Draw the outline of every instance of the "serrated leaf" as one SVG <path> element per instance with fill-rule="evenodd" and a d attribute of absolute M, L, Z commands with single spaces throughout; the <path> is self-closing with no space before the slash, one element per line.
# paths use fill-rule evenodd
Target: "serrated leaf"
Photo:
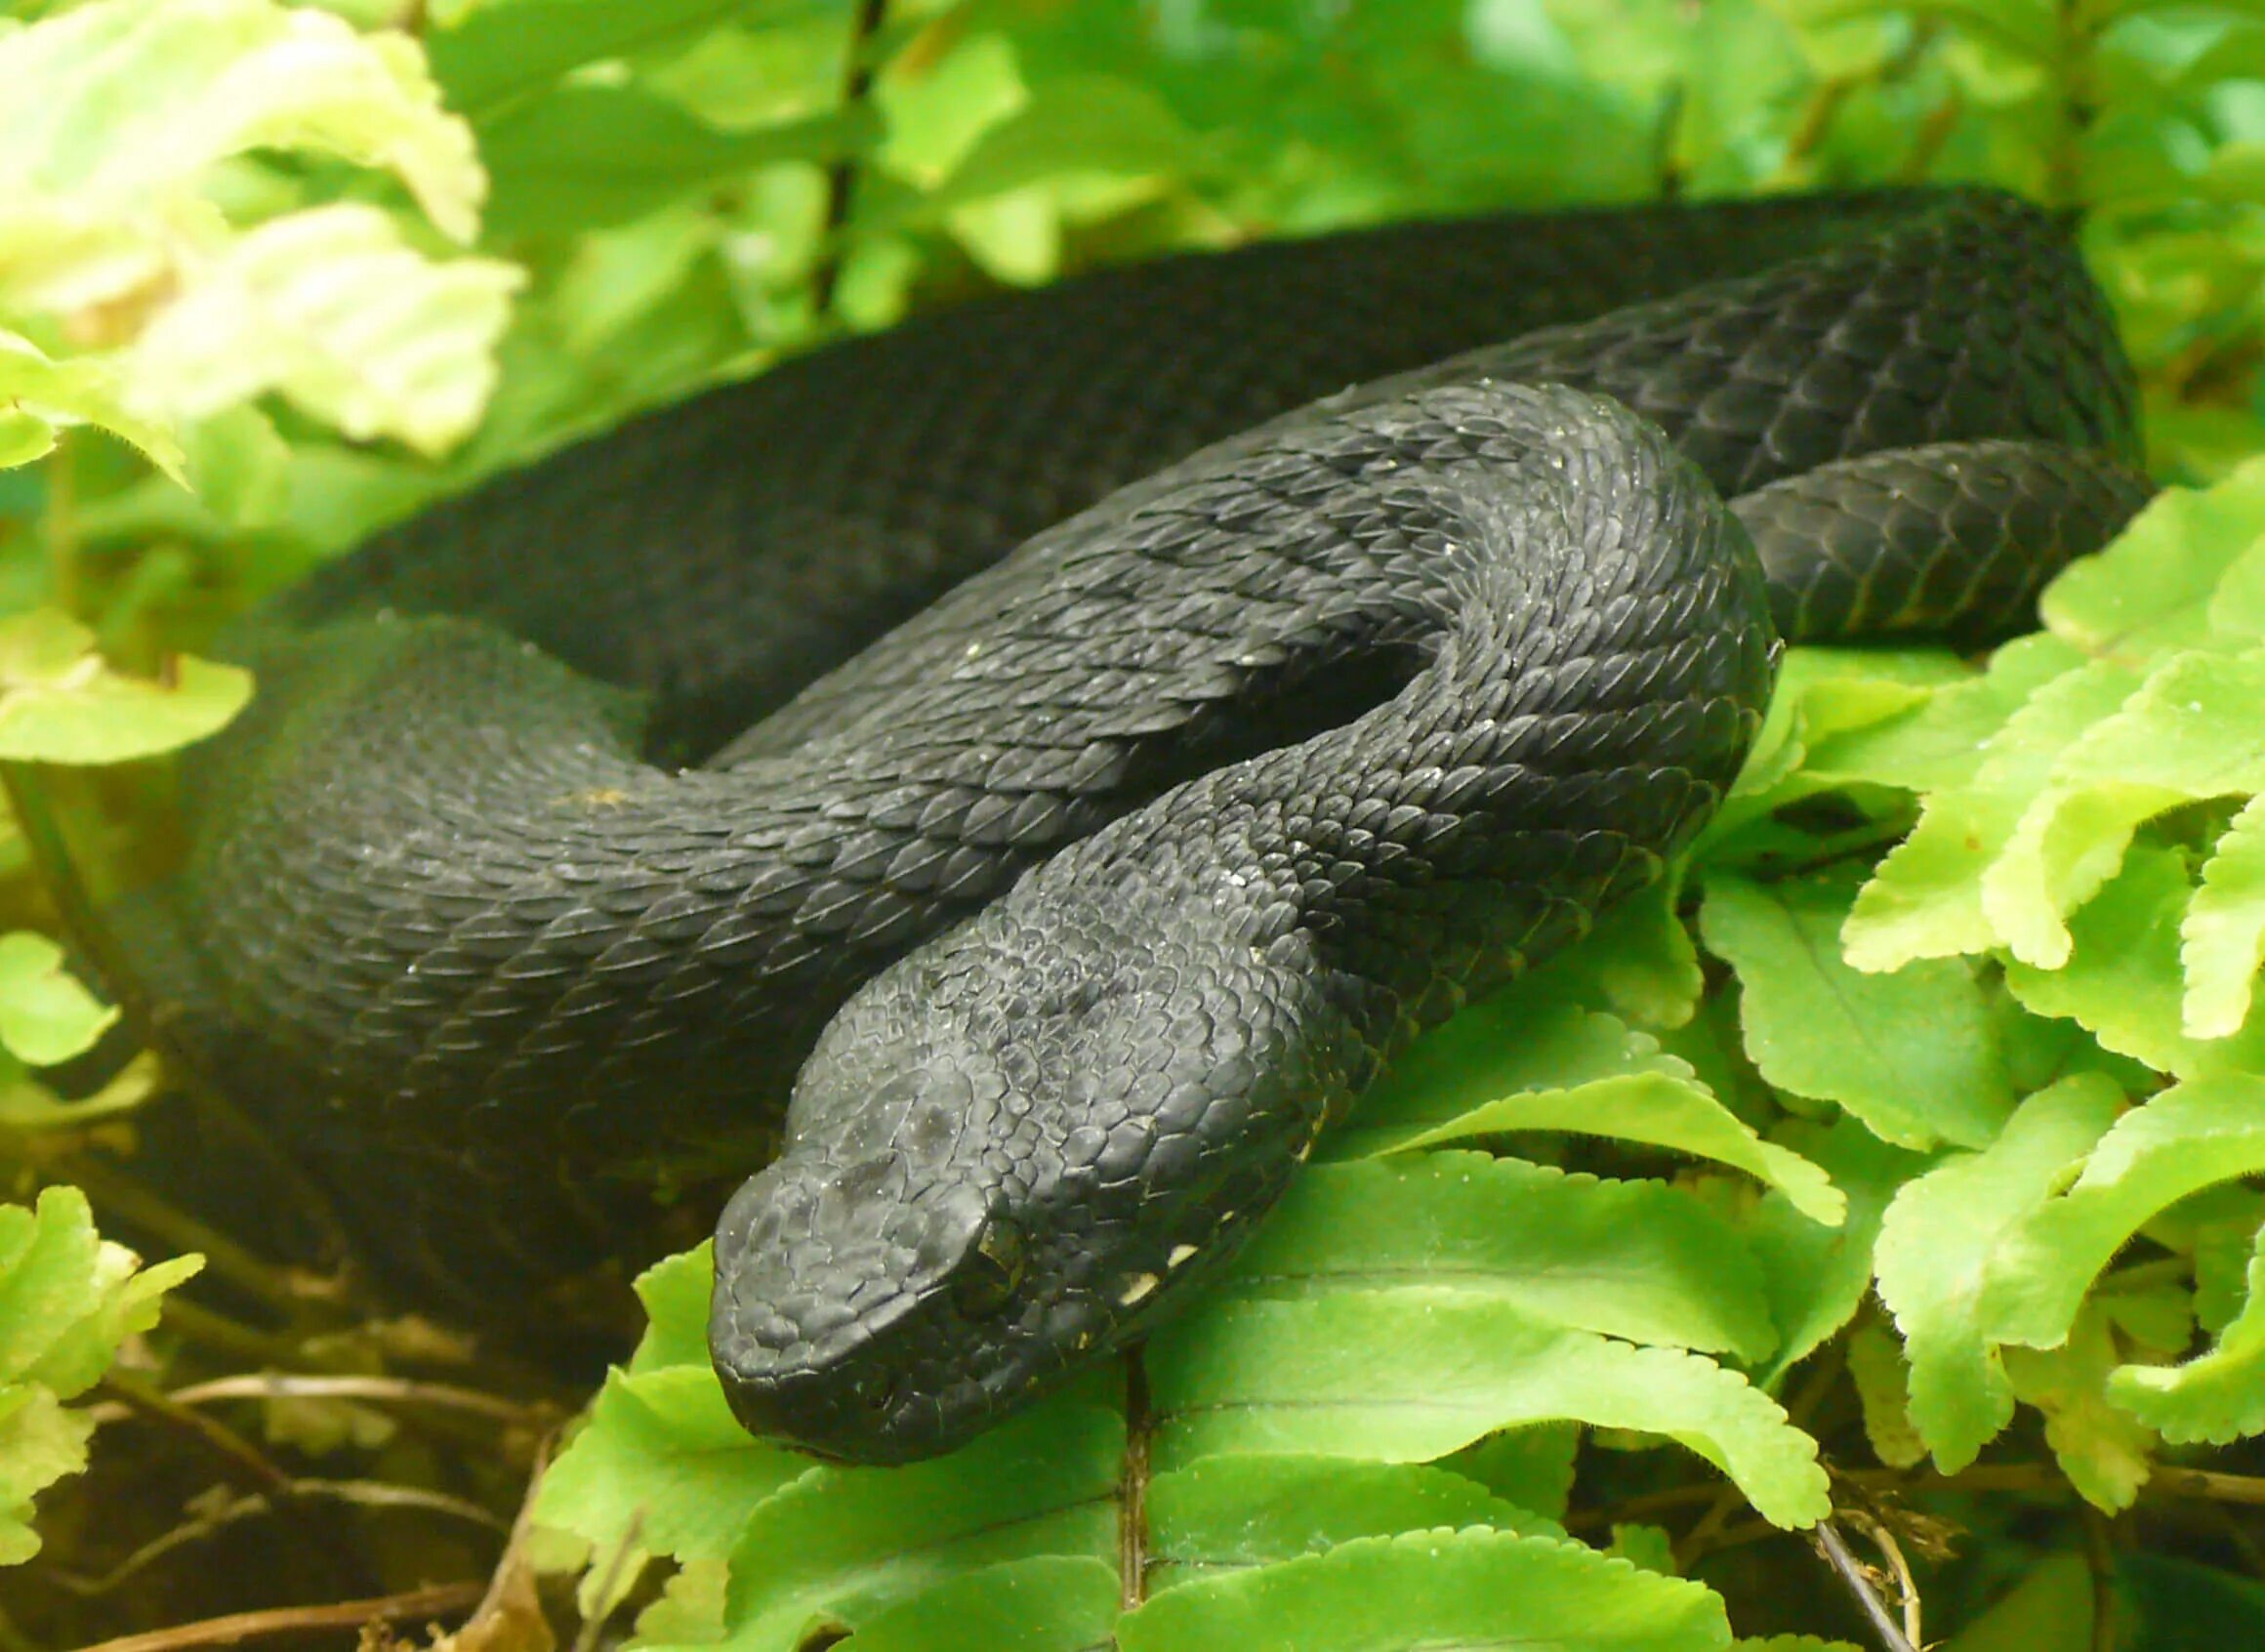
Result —
<path fill-rule="evenodd" d="M 2209 603 L 2227 567 L 2265 530 L 2265 460 L 2246 465 L 2209 489 L 2168 488 L 2160 493 L 2102 554 L 2077 562 L 2056 578 L 2040 599 L 2040 614 L 2051 631 L 2097 657 L 2139 663 L 2166 650 L 2203 641 L 2210 635 Z"/>
<path fill-rule="evenodd" d="M 1790 1150 L 1763 1139 L 1698 1083 L 1665 1073 L 1642 1072 L 1558 1090 L 1518 1093 L 1486 1102 L 1394 1146 L 1395 1150 L 1442 1145 L 1475 1137 L 1524 1131 L 1568 1132 L 1662 1147 L 1733 1166 L 1785 1194 L 1809 1219 L 1832 1226 L 1843 1220 L 1847 1202 L 1821 1169 Z"/>
<path fill-rule="evenodd" d="M 459 241 L 473 237 L 483 183 L 467 126 L 443 110 L 415 43 L 399 33 L 360 35 L 336 16 L 263 0 L 100 0 L 0 37 L 0 191 L 15 213 L 42 201 L 63 205 L 78 221 L 140 213 L 193 192 L 202 174 L 217 161 L 257 148 L 311 150 L 390 172 L 410 189 L 435 224 Z M 17 240 L 0 210 L 0 247 Z"/>
<path fill-rule="evenodd" d="M 118 1017 L 117 1008 L 101 1004 L 64 967 L 62 949 L 48 937 L 25 930 L 0 935 L 0 1044 L 21 1060 L 33 1065 L 51 1065 L 84 1053 Z"/>
<path fill-rule="evenodd" d="M 2265 1231 L 2253 1243 L 2247 1273 L 2247 1296 L 2239 1314 L 2223 1326 L 2211 1349 L 2177 1366 L 2119 1365 L 2107 1381 L 2107 1397 L 2172 1443 L 2225 1443 L 2244 1435 L 2265 1432 Z"/>
<path fill-rule="evenodd" d="M 1822 1225 L 1799 1212 L 1783 1192 L 1771 1189 L 1753 1207 L 1743 1223 L 1748 1242 L 1761 1269 L 1781 1342 L 1769 1362 L 1750 1373 L 1758 1384 L 1774 1391 L 1793 1365 L 1808 1357 L 1855 1315 L 1872 1289 L 1875 1241 L 1889 1202 L 1922 1166 L 1919 1157 L 1884 1142 L 1853 1118 L 1843 1117 L 1823 1128 L 1794 1121 L 1779 1128 L 1784 1142 L 1826 1171 L 1848 1203 L 1844 1219 L 1836 1226 Z"/>
<path fill-rule="evenodd" d="M 12 421 L 13 436 L 5 438 L 12 452 L 0 455 L 0 465 L 23 464 L 42 457 L 54 447 L 59 427 L 83 424 L 101 429 L 132 444 L 167 474 L 181 480 L 184 459 L 176 432 L 164 421 L 147 418 L 128 407 L 120 392 L 116 370 L 106 363 L 86 359 L 54 361 L 18 334 L 0 328 L 0 408 Z"/>
<path fill-rule="evenodd" d="M 1984 1301 L 1997 1246 L 2049 1198 L 2114 1121 L 2121 1097 L 2111 1083 L 2092 1074 L 2063 1081 L 2022 1102 L 1996 1142 L 1981 1152 L 1956 1157 L 1911 1182 L 1897 1195 L 1886 1214 L 1875 1254 L 1879 1292 L 1904 1336 L 1910 1367 L 1911 1420 L 1946 1473 L 1963 1469 L 2011 1419 L 2014 1399 L 1994 1342 L 1994 1316 Z"/>
<path fill-rule="evenodd" d="M 2047 677 L 1987 740 L 1969 784 L 1930 794 L 1913 833 L 1884 858 L 1857 898 L 1841 936 L 1848 964 L 1863 971 L 1889 971 L 1913 961 L 1984 951 L 1997 943 L 2001 934 L 1984 906 L 1982 878 L 2009 843 L 2030 804 L 2050 782 L 2057 756 L 2081 732 L 2120 707 L 2137 687 L 2143 674 L 2129 664 L 2104 659 Z"/>
<path fill-rule="evenodd" d="M 1811 772 L 1812 748 L 1840 735 L 1886 723 L 1926 704 L 1936 687 L 1970 677 L 1969 669 L 1941 649 L 1910 652 L 1795 647 L 1784 659 L 1767 715 L 1729 796 L 1699 841 L 1698 855 L 1706 859 L 1711 848 L 1771 810 L 1835 784 L 1833 776 Z"/>
<path fill-rule="evenodd" d="M 2152 1473 L 2155 1434 L 2141 1423 L 2109 1404 L 2103 1388 L 2117 1360 L 2113 1333 L 2098 1301 L 2084 1303 L 2061 1345 L 2048 1349 L 2009 1346 L 2005 1351 L 2005 1372 L 2017 1397 L 2043 1413 L 2046 1441 L 2072 1485 L 2093 1506 L 2114 1513 L 2130 1507 Z"/>
<path fill-rule="evenodd" d="M 2182 1083 L 2120 1118 L 2099 1141 L 2067 1193 L 2031 1209 L 2005 1233 L 1993 1259 L 1985 1306 L 1988 1328 L 2001 1341 L 2050 1348 L 2068 1337 L 2087 1289 L 2121 1247 L 2157 1213 L 2195 1191 L 2265 1170 L 2265 1076 L 2228 1074 Z"/>
<path fill-rule="evenodd" d="M 1906 1468 L 1915 1466 L 1926 1456 L 1926 1446 L 1912 1422 L 1909 1409 L 1909 1369 L 1901 1344 L 1881 1327 L 1870 1324 L 1861 1327 L 1847 1340 L 1847 1366 L 1858 1395 L 1867 1437 L 1876 1458 L 1887 1466 Z"/>
<path fill-rule="evenodd" d="M 1120 1604 L 1121 1589 L 1116 1569 L 1097 1557 L 1041 1555 L 985 1567 L 952 1579 L 877 1614 L 841 1644 L 854 1652 L 1087 1652 L 1108 1645 Z"/>
<path fill-rule="evenodd" d="M 1443 1468 L 1420 1464 L 1374 1464 L 1328 1457 L 1255 1453 L 1213 1456 L 1154 1477 L 1146 1494 L 1151 1594 L 1211 1576 L 1327 1550 L 1351 1540 L 1442 1526 L 1482 1526 L 1528 1535 L 1564 1537 L 1557 1523 L 1513 1505 L 1475 1481 Z"/>
<path fill-rule="evenodd" d="M 1321 1152 L 1329 1158 L 1377 1155 L 1405 1148 L 1508 1093 L 1562 1090 L 1612 1077 L 1647 1073 L 1688 1078 L 1689 1064 L 1663 1053 L 1657 1040 L 1613 1016 L 1525 990 L 1521 988 L 1471 1007 L 1415 1044 L 1373 1088 L 1346 1124 L 1323 1138 Z"/>
<path fill-rule="evenodd" d="M 2265 693 L 2265 654 L 2188 653 L 2169 656 L 2115 714 L 2095 723 L 2054 760 L 2052 783 L 2030 805 L 1997 861 L 1983 874 L 1983 907 L 2010 950 L 2024 962 L 2050 969 L 2065 964 L 2072 944 L 2064 916 L 2092 895 L 2118 871 L 2136 827 L 2159 812 L 2192 800 L 2265 788 L 2265 744 L 2234 735 Z"/>
<path fill-rule="evenodd" d="M 202 1259 L 185 1256 L 144 1270 L 126 1248 L 99 1238 L 85 1196 L 70 1186 L 43 1188 L 35 1208 L 0 1204 L 0 1565 L 27 1559 L 40 1546 L 28 1523 L 31 1497 L 50 1483 L 84 1466 L 84 1445 L 93 1424 L 60 1403 L 90 1388 L 112 1363 L 122 1342 L 155 1324 L 162 1293 L 197 1271 Z"/>
<path fill-rule="evenodd" d="M 37 1385 L 0 1384 L 0 1565 L 20 1564 L 37 1554 L 41 1541 L 32 1526 L 33 1495 L 58 1481 L 86 1467 L 86 1443 L 94 1427 L 91 1418 L 64 1409 L 52 1391 Z"/>
<path fill-rule="evenodd" d="M 1700 919 L 1702 937 L 1738 971 L 1748 1052 L 1764 1077 L 1784 1091 L 1838 1102 L 1886 1141 L 1921 1149 L 1943 1140 L 1973 1147 L 1992 1139 L 2011 1105 L 2010 1090 L 1990 1018 L 1969 966 L 1956 960 L 1915 962 L 1890 975 L 1862 975 L 1841 959 L 1839 937 L 1862 877 L 1855 869 L 1838 868 L 1764 886 L 1727 872 L 1709 873 Z"/>
<path fill-rule="evenodd" d="M 634 1527 L 638 1546 L 685 1561 L 728 1556 L 748 1517 L 764 1500 L 813 1468 L 811 1460 L 750 1436 L 731 1415 L 714 1372 L 704 1366 L 678 1366 L 637 1374 L 611 1372 L 579 1431 L 545 1475 L 535 1509 L 540 1523 L 587 1538 L 601 1555 L 627 1541 Z"/>
<path fill-rule="evenodd" d="M 1500 1430 L 1440 1461 L 1440 1466 L 1476 1482 L 1518 1508 L 1534 1510 L 1561 1522 L 1569 1508 L 1582 1429 L 1572 1423 L 1558 1422 Z"/>
<path fill-rule="evenodd" d="M 818 1468 L 762 1503 L 743 1524 L 730 1562 L 725 1646 L 794 1652 L 813 1628 L 831 1623 L 856 1631 L 943 1582 L 1009 1561 L 1043 1556 L 1115 1561 L 1118 1549 L 1116 1494 L 1125 1440 L 1122 1417 L 1088 1405 L 1058 1401 L 1010 1421 L 952 1456 L 896 1469 Z"/>
<path fill-rule="evenodd" d="M 2265 955 L 2265 795 L 2247 802 L 2218 840 L 2180 926 L 2180 959 L 2185 980 L 2181 1028 L 2189 1039 L 2227 1038 L 2239 1030 L 2250 1012 L 2254 979 Z"/>
<path fill-rule="evenodd" d="M 1118 1639 L 1125 1652 L 1207 1652 L 1226 1646 L 1241 1652 L 1373 1652 L 1393 1647 L 1510 1645 L 1561 1648 L 1568 1652 L 1694 1652 L 1730 1646 L 1722 1601 L 1700 1585 L 1640 1570 L 1573 1543 L 1483 1531 L 1436 1531 L 1354 1540 L 1323 1554 L 1194 1583 L 1157 1596 L 1121 1620 Z"/>
<path fill-rule="evenodd" d="M 1833 730 L 1818 739 L 1806 764 L 1840 783 L 1867 782 L 1917 792 L 1956 789 L 1975 780 L 1978 760 L 2006 723 L 2045 683 L 2084 665 L 2087 657 L 2072 643 L 2044 633 L 2014 640 L 1992 655 L 1984 672 L 1936 685 L 1919 704 L 1890 718 L 1853 728 Z"/>
<path fill-rule="evenodd" d="M 1537 1322 L 1507 1303 L 1426 1286 L 1383 1292 L 1340 1292 L 1299 1302 L 1231 1301 L 1158 1333 L 1146 1358 L 1157 1418 L 1156 1461 L 1174 1467 L 1215 1451 L 1316 1452 L 1383 1461 L 1434 1459 L 1497 1429 L 1561 1418 L 1672 1437 L 1725 1469 L 1759 1510 L 1781 1525 L 1810 1524 L 1830 1507 L 1813 1441 L 1790 1425 L 1778 1406 L 1745 1380 L 1696 1355 L 1627 1344 Z"/>
<path fill-rule="evenodd" d="M 93 650 L 93 636 L 82 625 L 52 609 L 0 617 L 0 760 L 68 764 L 107 764 L 153 756 L 202 739 L 228 722 L 250 697 L 251 677 L 237 668 L 183 657 L 171 681 L 153 681 L 117 675 Z"/>
<path fill-rule="evenodd" d="M 2189 1039 L 2183 1031 L 2183 987 L 2180 969 L 2181 929 L 2193 892 L 2182 854 L 2142 845 L 2128 851 L 2122 871 L 2069 921 L 2073 948 L 2067 965 L 2047 971 L 2014 961 L 2006 966 L 2005 982 L 2017 999 L 2034 1013 L 2071 1017 L 2093 1035 L 2102 1047 L 2180 1077 L 2254 1067 L 2265 1061 L 2265 1025 L 2254 1015 L 2230 1038 L 2208 1041 Z"/>
<path fill-rule="evenodd" d="M 1480 1153 L 1441 1152 L 1410 1160 L 1315 1166 L 1296 1182 L 1235 1264 L 1224 1288 L 1254 1296 L 1284 1297 L 1418 1282 L 1503 1298 L 1542 1320 L 1643 1342 L 1663 1342 L 1762 1359 L 1777 1343 L 1759 1275 L 1737 1231 L 1715 1213 L 1663 1182 L 1604 1180 Z"/>
<path fill-rule="evenodd" d="M 708 1368 L 707 1327 L 714 1282 L 713 1240 L 656 1262 L 637 1278 L 634 1288 L 648 1317 L 647 1327 L 625 1369 L 634 1375 L 681 1367 Z"/>
<path fill-rule="evenodd" d="M 429 455 L 443 452 L 475 427 L 496 380 L 495 351 L 524 274 L 514 266 L 483 259 L 430 260 L 409 246 L 391 218 L 372 207 L 341 203 L 271 220 L 236 237 L 197 269 L 179 297 L 161 310 L 122 358 L 137 403 L 174 421 L 203 420 L 273 389 L 309 414 L 358 440 L 392 436 Z"/>

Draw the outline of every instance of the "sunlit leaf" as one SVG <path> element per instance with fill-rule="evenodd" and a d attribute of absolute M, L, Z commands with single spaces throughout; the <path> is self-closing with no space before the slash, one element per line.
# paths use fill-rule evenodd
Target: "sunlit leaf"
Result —
<path fill-rule="evenodd" d="M 1994 1279 L 1994 1260 L 2002 1243 L 2063 1184 L 2114 1120 L 2120 1097 L 2108 1081 L 2088 1076 L 2069 1080 L 2023 1102 L 1995 1143 L 1978 1153 L 1956 1157 L 1909 1183 L 1889 1207 L 1877 1246 L 1878 1289 L 1906 1339 L 1911 1420 L 1946 1472 L 1964 1468 L 2012 1417 L 2014 1399 L 1994 1337 L 1998 1317 L 1985 1297 Z"/>
<path fill-rule="evenodd" d="M 0 760 L 68 764 L 106 764 L 154 755 L 202 739 L 226 723 L 247 701 L 252 687 L 247 674 L 235 668 L 187 658 L 177 661 L 171 681 L 159 681 L 119 676 L 92 649 L 93 638 L 87 630 L 51 609 L 0 618 Z"/>

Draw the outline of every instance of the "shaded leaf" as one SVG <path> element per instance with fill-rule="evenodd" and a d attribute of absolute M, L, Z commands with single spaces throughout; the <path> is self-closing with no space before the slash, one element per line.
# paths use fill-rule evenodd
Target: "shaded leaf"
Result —
<path fill-rule="evenodd" d="M 1503 1298 L 1538 1319 L 1635 1341 L 1730 1351 L 1758 1360 L 1777 1344 L 1759 1274 L 1736 1230 L 1713 1212 L 1664 1182 L 1606 1180 L 1477 1153 L 1442 1152 L 1409 1160 L 1312 1167 L 1296 1182 L 1233 1266 L 1226 1288 L 1255 1296 L 1305 1296 L 1328 1290 L 1423 1283 Z"/>
<path fill-rule="evenodd" d="M 1643 1571 L 1574 1543 L 1482 1531 L 1435 1531 L 1351 1541 L 1326 1553 L 1192 1584 L 1161 1594 L 1121 1620 L 1118 1639 L 1125 1652 L 1197 1652 L 1226 1646 L 1242 1652 L 1373 1652 L 1422 1645 L 1533 1645 L 1584 1652 L 1686 1652 L 1731 1644 L 1720 1599 L 1697 1584 Z"/>
<path fill-rule="evenodd" d="M 2121 1097 L 2107 1080 L 2085 1074 L 2065 1081 L 2023 1101 L 1997 1141 L 1984 1151 L 1955 1158 L 1907 1184 L 1887 1210 L 1876 1251 L 1878 1289 L 1904 1336 L 1910 1367 L 1911 1420 L 1946 1473 L 1964 1468 L 2012 1418 L 2014 1398 L 1995 1343 L 1996 1316 L 1985 1301 L 1997 1247 L 2064 1182 L 2113 1122 Z"/>
<path fill-rule="evenodd" d="M 1737 969 L 1748 1052 L 1765 1078 L 1785 1091 L 1839 1102 L 1887 1141 L 1921 1149 L 1943 1139 L 1971 1147 L 1991 1140 L 2012 1101 L 1992 1025 L 1970 969 L 1961 961 L 1917 961 L 1889 975 L 1859 974 L 1840 957 L 1840 932 L 1856 894 L 1859 874 L 1838 868 L 1764 886 L 1728 873 L 1709 873 L 1699 924 L 1708 946 Z"/>
<path fill-rule="evenodd" d="M 1742 1379 L 1696 1355 L 1626 1344 L 1536 1322 L 1507 1303 L 1429 1286 L 1386 1292 L 1342 1292 L 1298 1302 L 1228 1302 L 1158 1333 L 1147 1361 L 1158 1417 L 1157 1461 L 1174 1467 L 1215 1451 L 1320 1452 L 1387 1462 L 1435 1458 L 1498 1429 L 1555 1418 L 1670 1436 L 1725 1469 L 1760 1511 L 1782 1525 L 1807 1525 L 1826 1512 L 1825 1484 L 1812 1440 L 1788 1424 L 1780 1407 Z"/>
<path fill-rule="evenodd" d="M 1555 1522 L 1519 1507 L 1458 1472 L 1420 1464 L 1378 1464 L 1324 1457 L 1253 1453 L 1208 1457 L 1155 1477 L 1147 1491 L 1149 1589 L 1154 1593 L 1226 1571 L 1246 1569 L 1331 1549 L 1358 1538 L 1438 1527 L 1486 1526 L 1498 1530 L 1561 1538 L 1566 1534 Z"/>

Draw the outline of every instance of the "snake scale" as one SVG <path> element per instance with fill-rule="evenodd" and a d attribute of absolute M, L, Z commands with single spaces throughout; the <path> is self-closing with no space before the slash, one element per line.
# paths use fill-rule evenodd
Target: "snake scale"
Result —
<path fill-rule="evenodd" d="M 397 1293 L 487 1319 L 542 1313 L 541 1283 L 660 1238 L 651 1193 L 748 1175 L 718 1225 L 712 1354 L 741 1421 L 827 1457 L 887 1463 L 944 1451 L 1149 1327 L 1231 1255 L 1324 1130 L 1415 1032 L 1571 939 L 1685 847 L 1736 774 L 1770 692 L 1781 639 L 1935 633 L 1970 644 L 2022 628 L 2048 574 L 2104 542 L 2142 502 L 2131 373 L 2062 219 L 1987 190 L 1923 190 L 1472 219 L 1168 260 L 969 306 L 819 351 L 564 451 L 385 533 L 253 615 L 226 650 L 260 674 L 253 707 L 187 765 L 187 863 L 124 933 L 188 1057 L 322 1185 Z"/>

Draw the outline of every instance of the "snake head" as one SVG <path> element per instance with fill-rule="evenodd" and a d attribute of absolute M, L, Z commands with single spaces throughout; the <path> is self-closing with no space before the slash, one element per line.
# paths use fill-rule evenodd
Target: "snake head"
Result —
<path fill-rule="evenodd" d="M 1285 1185 L 1340 1080 L 1311 1059 L 1314 1030 L 1338 1023 L 1312 1009 L 1310 975 L 1203 928 L 1220 922 L 1218 902 L 1151 889 L 1051 888 L 1034 877 L 1001 903 L 875 978 L 843 1008 L 803 1068 L 789 1114 L 786 1153 L 737 1192 L 719 1225 L 710 1348 L 734 1412 L 750 1430 L 836 1460 L 884 1465 L 935 1454 L 957 1446 L 1143 1331 L 1224 1260 Z"/>

